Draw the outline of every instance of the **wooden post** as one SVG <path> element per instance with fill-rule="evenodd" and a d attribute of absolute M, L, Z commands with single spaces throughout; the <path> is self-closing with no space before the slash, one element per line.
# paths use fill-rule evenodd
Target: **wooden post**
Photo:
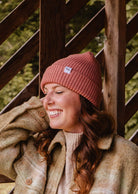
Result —
<path fill-rule="evenodd" d="M 39 77 L 39 81 L 40 81 L 44 72 L 46 68 L 47 67 L 53 63 L 56 60 L 64 56 L 65 38 L 64 14 L 65 6 L 65 1 L 63 0 L 40 0 L 40 41 L 39 48 L 40 46 L 39 58 L 40 56 L 39 65 L 39 72 L 40 76 Z M 42 94 L 43 93 L 39 92 L 40 96 L 42 96 Z"/>
<path fill-rule="evenodd" d="M 124 134 L 124 121 L 125 99 L 125 59 L 126 37 L 126 22 L 125 5 L 125 1 L 123 0 L 105 0 L 105 4 L 106 24 L 106 29 L 105 27 L 107 39 L 105 43 L 104 51 L 105 57 L 105 66 L 104 89 L 103 95 L 104 99 L 105 109 L 110 113 L 111 113 L 115 120 L 115 127 L 118 133 L 119 134 L 123 136 Z"/>

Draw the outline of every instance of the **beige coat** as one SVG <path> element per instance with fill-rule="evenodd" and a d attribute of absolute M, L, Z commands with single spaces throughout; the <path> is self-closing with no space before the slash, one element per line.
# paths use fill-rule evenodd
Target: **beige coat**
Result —
<path fill-rule="evenodd" d="M 16 181 L 14 194 L 56 194 L 57 188 L 64 169 L 66 148 L 65 145 L 65 140 L 63 132 L 61 131 L 57 134 L 51 143 L 49 147 L 49 151 L 53 153 L 53 160 L 52 164 L 48 170 L 47 168 L 47 164 L 43 157 L 38 153 L 34 145 L 34 140 L 33 133 L 47 128 L 48 125 L 46 113 L 42 106 L 40 100 L 33 96 L 29 101 L 23 104 L 0 116 L 0 173 L 7 176 Z M 134 194 L 138 193 L 138 149 L 136 145 L 116 135 L 107 138 L 103 138 L 99 141 L 98 145 L 104 152 L 104 156 L 97 169 L 95 175 L 95 181 L 89 194 Z M 74 194 L 70 190 L 68 194 Z M 77 188 L 72 181 L 71 185 L 72 184 Z"/>

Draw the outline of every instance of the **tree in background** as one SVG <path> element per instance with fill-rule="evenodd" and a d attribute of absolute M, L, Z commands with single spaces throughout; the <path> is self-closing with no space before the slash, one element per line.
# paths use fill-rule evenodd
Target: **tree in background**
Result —
<path fill-rule="evenodd" d="M 28 39 L 36 32 L 39 27 L 39 10 L 37 10 L 31 17 L 12 34 L 0 47 L 0 66 L 2 66 Z M 0 109 L 1 111 L 4 107 L 6 105 L 23 89 L 34 76 L 38 71 L 38 61 L 39 56 L 37 54 L 32 61 L 28 64 L 0 91 Z M 87 22 L 91 18 L 104 6 L 104 0 L 90 0 L 76 15 L 66 26 L 66 42 L 68 42 Z M 82 52 L 87 51 L 91 51 L 95 54 L 100 51 L 104 44 L 105 37 L 104 30 L 102 30 L 87 46 Z M 11 12 L 22 0 L 0 0 L 0 21 Z M 138 47 L 137 42 L 138 37 L 137 35 L 127 44 L 126 53 L 126 64 L 130 58 L 136 53 Z M 136 81 L 138 77 L 138 72 L 133 78 L 126 86 L 126 103 L 133 94 L 137 89 L 136 85 Z M 138 3 L 136 0 L 132 0 L 126 5 L 127 17 L 127 22 L 136 12 L 138 7 Z M 128 138 L 131 134 L 137 128 L 137 124 L 138 112 L 130 120 L 126 125 L 126 130 L 127 136 Z"/>

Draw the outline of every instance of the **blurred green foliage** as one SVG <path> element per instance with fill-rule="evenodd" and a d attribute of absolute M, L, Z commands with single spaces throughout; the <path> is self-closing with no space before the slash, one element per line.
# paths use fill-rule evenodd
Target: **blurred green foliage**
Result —
<path fill-rule="evenodd" d="M 4 106 L 8 104 L 22 89 L 26 86 L 31 79 L 33 79 L 34 76 L 32 72 L 32 64 L 27 64 L 23 70 L 19 72 L 18 73 L 5 87 L 0 90 L 0 110 L 2 110 Z"/>
<path fill-rule="evenodd" d="M 0 44 L 0 66 L 2 66 L 21 46 L 38 30 L 39 26 L 39 10 L 37 10 L 24 24 L 17 28 L 1 46 Z M 25 87 L 38 71 L 38 64 L 39 58 L 38 54 L 29 63 L 0 91 L 0 111 Z M 66 26 L 66 43 L 87 23 L 104 5 L 104 0 L 90 0 L 70 21 Z M 95 54 L 103 48 L 105 39 L 104 28 L 87 46 L 82 52 L 87 51 L 91 51 Z M 15 7 L 19 5 L 22 0 L 0 0 L 0 21 L 4 19 Z M 138 48 L 138 34 L 127 44 L 126 53 L 126 64 L 130 60 L 133 55 L 137 52 Z M 126 99 L 126 103 L 132 95 L 136 92 L 138 87 L 137 83 L 138 77 L 138 72 L 126 85 L 125 92 Z M 136 113 L 129 121 L 125 126 L 126 130 L 126 137 L 128 138 L 137 127 L 138 129 L 137 119 L 138 121 L 138 113 Z M 127 21 L 129 21 L 137 11 L 138 7 L 138 1 L 132 0 L 126 5 L 126 11 Z"/>

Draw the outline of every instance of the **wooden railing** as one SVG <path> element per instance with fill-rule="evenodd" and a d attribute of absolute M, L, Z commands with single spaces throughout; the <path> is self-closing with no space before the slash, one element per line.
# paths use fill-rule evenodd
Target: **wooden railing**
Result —
<path fill-rule="evenodd" d="M 84 49 L 91 40 L 105 27 L 105 31 L 110 32 L 111 27 L 108 23 L 108 12 L 109 6 L 107 1 L 105 1 L 105 6 L 93 17 L 89 21 L 70 41 L 65 44 L 65 26 L 70 20 L 87 2 L 87 0 L 70 0 L 66 5 L 64 0 L 56 1 L 58 0 L 40 0 L 40 5 L 38 0 L 23 0 L 21 4 L 12 11 L 0 24 L 0 43 L 6 40 L 15 29 L 25 22 L 32 13 L 39 8 L 40 10 L 40 28 L 9 60 L 0 68 L 0 89 L 2 89 L 37 53 L 39 50 L 39 72 L 27 86 L 1 111 L 1 113 L 5 112 L 27 100 L 33 95 L 42 95 L 40 91 L 39 84 L 43 73 L 46 67 L 56 60 L 62 57 L 73 53 L 77 53 Z M 123 60 L 121 67 L 117 67 L 116 71 L 124 66 L 123 70 L 119 70 L 120 74 L 115 74 L 115 82 L 114 84 L 109 76 L 110 72 L 110 67 L 108 72 L 106 72 L 105 79 L 111 81 L 112 85 L 110 85 L 105 82 L 104 87 L 107 93 L 105 95 L 107 102 L 105 106 L 114 117 L 116 122 L 117 133 L 124 136 L 124 124 L 136 113 L 138 105 L 137 96 L 138 98 L 138 92 L 125 104 L 124 99 L 124 84 L 128 82 L 137 71 L 138 54 L 135 54 L 129 62 L 125 65 Z M 130 20 L 126 26 L 126 34 L 124 29 L 123 34 L 118 33 L 119 38 L 123 36 L 121 44 L 125 41 L 123 48 L 125 48 L 125 44 L 138 32 L 138 27 L 137 23 L 138 19 L 138 14 L 134 14 L 136 15 Z M 96 56 L 101 65 L 102 70 L 105 70 L 108 66 L 107 57 L 112 57 L 107 55 L 106 50 L 102 49 Z M 129 139 L 138 144 L 138 133 L 137 132 Z M 118 85 L 118 80 L 122 73 L 124 81 Z M 123 1 L 120 1 L 121 3 L 120 7 L 117 7 L 117 10 L 122 9 Z M 0 182 L 9 181 L 6 179 L 0 178 Z M 118 98 L 122 95 L 121 106 Z M 115 104 L 111 99 L 115 94 Z M 110 38 L 107 32 L 107 45 Z M 120 48 L 119 42 L 117 42 L 118 52 Z M 122 54 L 125 59 L 125 50 Z M 115 20 L 113 16 L 114 12 L 113 12 L 111 18 Z M 111 92 L 114 87 L 115 93 Z M 123 24 L 124 26 L 125 19 L 124 17 Z M 115 59 L 116 63 L 119 58 Z M 115 115 L 119 115 L 120 119 Z M 120 17 L 118 16 L 118 22 Z M 123 40 L 125 36 L 126 40 Z M 125 80 L 124 77 L 124 72 L 125 74 Z M 111 45 L 113 50 L 113 45 Z M 117 0 L 115 4 L 117 4 Z"/>

